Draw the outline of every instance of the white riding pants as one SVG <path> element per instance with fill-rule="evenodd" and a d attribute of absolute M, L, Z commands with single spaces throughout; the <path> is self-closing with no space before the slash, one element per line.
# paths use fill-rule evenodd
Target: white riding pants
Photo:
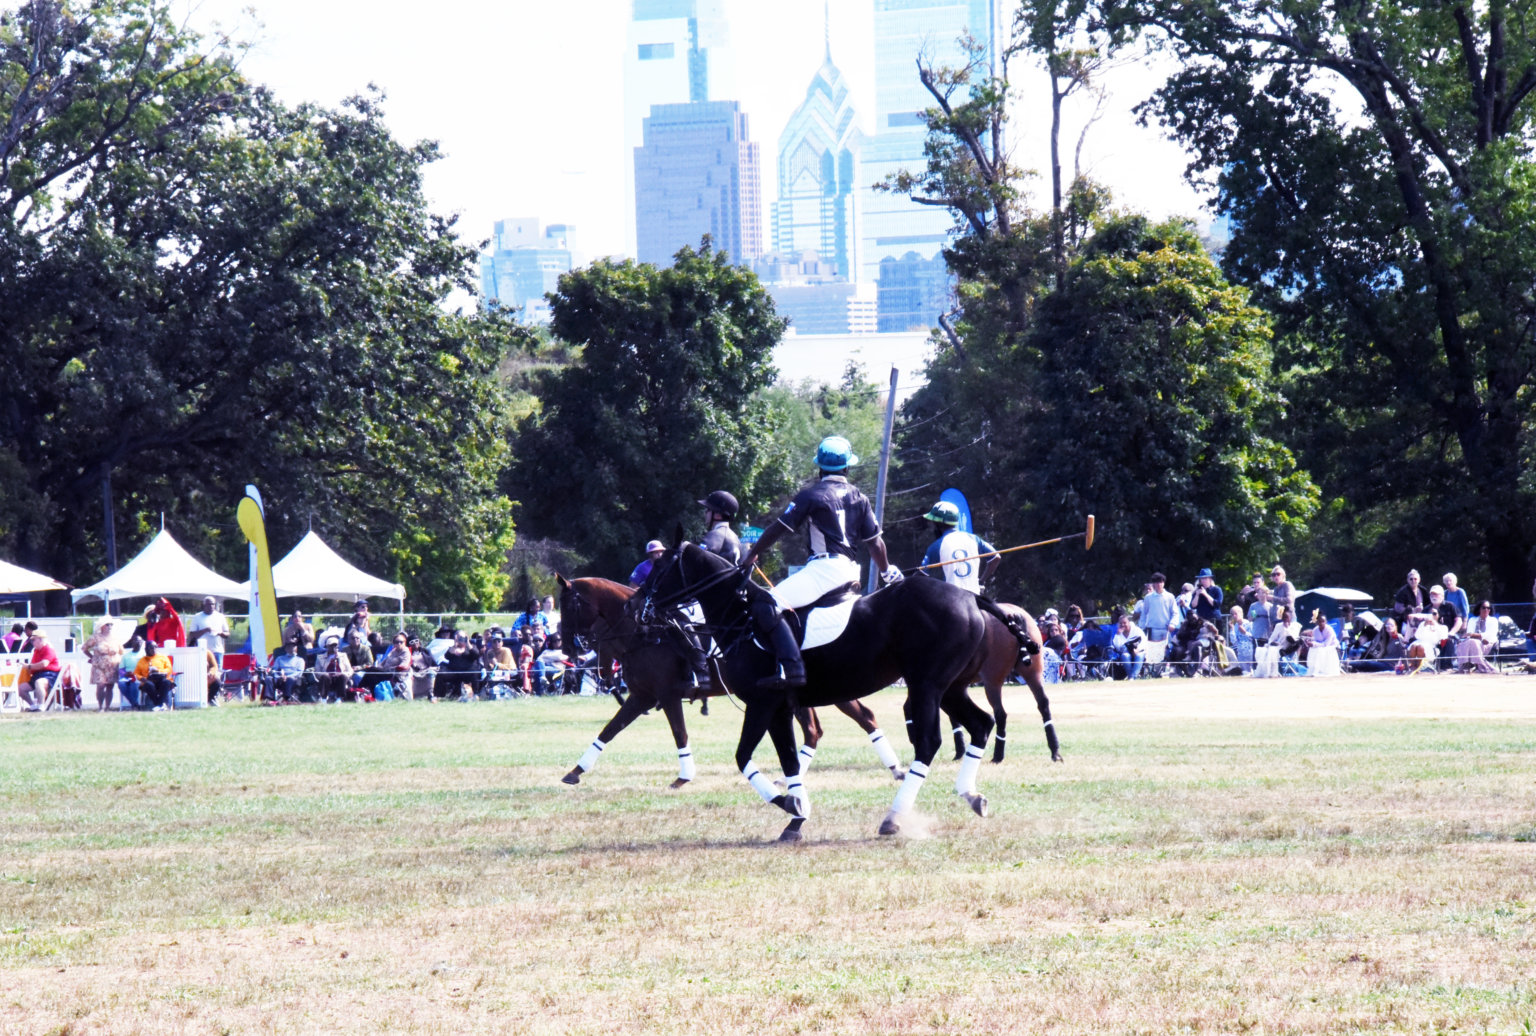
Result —
<path fill-rule="evenodd" d="M 840 555 L 823 555 L 812 559 L 799 571 L 791 575 L 772 588 L 772 593 L 781 609 L 790 609 L 805 607 L 838 587 L 859 580 L 859 567 L 857 563 Z"/>

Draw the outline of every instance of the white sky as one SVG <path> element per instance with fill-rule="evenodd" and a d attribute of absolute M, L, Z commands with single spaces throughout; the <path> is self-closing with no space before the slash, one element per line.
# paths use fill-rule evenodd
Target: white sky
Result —
<path fill-rule="evenodd" d="M 590 257 L 622 251 L 631 214 L 624 212 L 622 75 L 629 0 L 436 0 L 432 3 L 369 0 L 179 0 L 194 26 L 221 24 L 254 45 L 243 68 L 290 103 L 307 100 L 332 105 L 374 82 L 387 93 L 386 116 L 395 134 L 404 140 L 436 139 L 446 156 L 427 171 L 427 191 L 437 211 L 460 214 L 459 233 L 472 244 L 484 240 L 498 217 L 535 216 L 543 222 L 575 224 L 578 249 Z M 822 0 L 725 0 L 741 102 L 762 149 L 765 205 L 775 197 L 777 138 L 823 56 Z M 1085 171 L 1114 190 L 1118 204 L 1158 217 L 1181 214 L 1207 220 L 1199 198 L 1183 180 L 1184 154 L 1156 130 L 1138 127 L 1130 109 L 1157 85 L 1158 76 L 1144 63 L 1116 72 L 1108 104 L 1084 147 Z M 851 82 L 857 108 L 867 121 L 873 105 L 872 0 L 831 0 L 833 58 Z M 1048 108 L 1043 71 L 1018 62 L 1012 80 L 1024 87 L 1011 129 L 1016 162 L 1042 172 L 1035 203 L 1046 202 Z M 1067 173 L 1083 111 L 1070 112 L 1062 143 Z"/>

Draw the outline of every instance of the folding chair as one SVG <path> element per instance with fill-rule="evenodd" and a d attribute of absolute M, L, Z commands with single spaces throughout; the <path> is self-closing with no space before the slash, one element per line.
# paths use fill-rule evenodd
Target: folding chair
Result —
<path fill-rule="evenodd" d="M 19 692 L 20 673 L 26 662 L 21 655 L 0 655 L 0 713 L 21 713 L 23 706 Z"/>

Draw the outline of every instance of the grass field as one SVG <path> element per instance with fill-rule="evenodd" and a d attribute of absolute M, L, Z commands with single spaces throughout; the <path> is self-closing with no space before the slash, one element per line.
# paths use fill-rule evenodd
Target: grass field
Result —
<path fill-rule="evenodd" d="M 579 788 L 558 783 L 610 712 L 607 700 L 215 710 L 197 713 L 7 717 L 0 725 L 0 962 L 0 1033 L 626 1033 L 1529 1032 L 1536 1021 L 1536 680 L 1429 677 L 1372 681 L 1196 681 L 1061 687 L 1053 699 L 1067 763 L 1050 765 L 1028 697 L 1011 697 L 1010 759 L 981 771 L 994 816 L 981 821 L 950 794 L 956 764 L 940 761 L 920 800 L 927 836 L 882 840 L 873 835 L 895 789 L 854 725 L 834 715 L 810 777 L 813 815 L 800 847 L 774 844 L 785 816 L 761 803 L 729 764 L 739 717 L 727 702 L 702 719 L 689 709 L 700 779 L 680 793 L 665 790 L 677 764 L 663 720 L 650 715 L 616 742 Z M 900 698 L 889 691 L 870 701 L 899 739 Z"/>

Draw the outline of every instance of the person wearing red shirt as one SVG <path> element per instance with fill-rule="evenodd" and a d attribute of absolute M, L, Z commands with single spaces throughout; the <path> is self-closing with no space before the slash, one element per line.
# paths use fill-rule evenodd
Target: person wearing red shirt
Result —
<path fill-rule="evenodd" d="M 20 689 L 20 695 L 28 705 L 28 711 L 39 711 L 41 700 L 46 700 L 47 693 L 59 677 L 60 661 L 44 630 L 38 629 L 32 635 L 33 650 L 28 666 L 30 686 L 24 684 Z"/>
<path fill-rule="evenodd" d="M 170 601 L 162 596 L 156 603 L 156 619 L 149 627 L 147 639 L 151 640 L 159 647 L 164 647 L 168 641 L 177 647 L 186 647 L 186 631 L 183 621 Z"/>

